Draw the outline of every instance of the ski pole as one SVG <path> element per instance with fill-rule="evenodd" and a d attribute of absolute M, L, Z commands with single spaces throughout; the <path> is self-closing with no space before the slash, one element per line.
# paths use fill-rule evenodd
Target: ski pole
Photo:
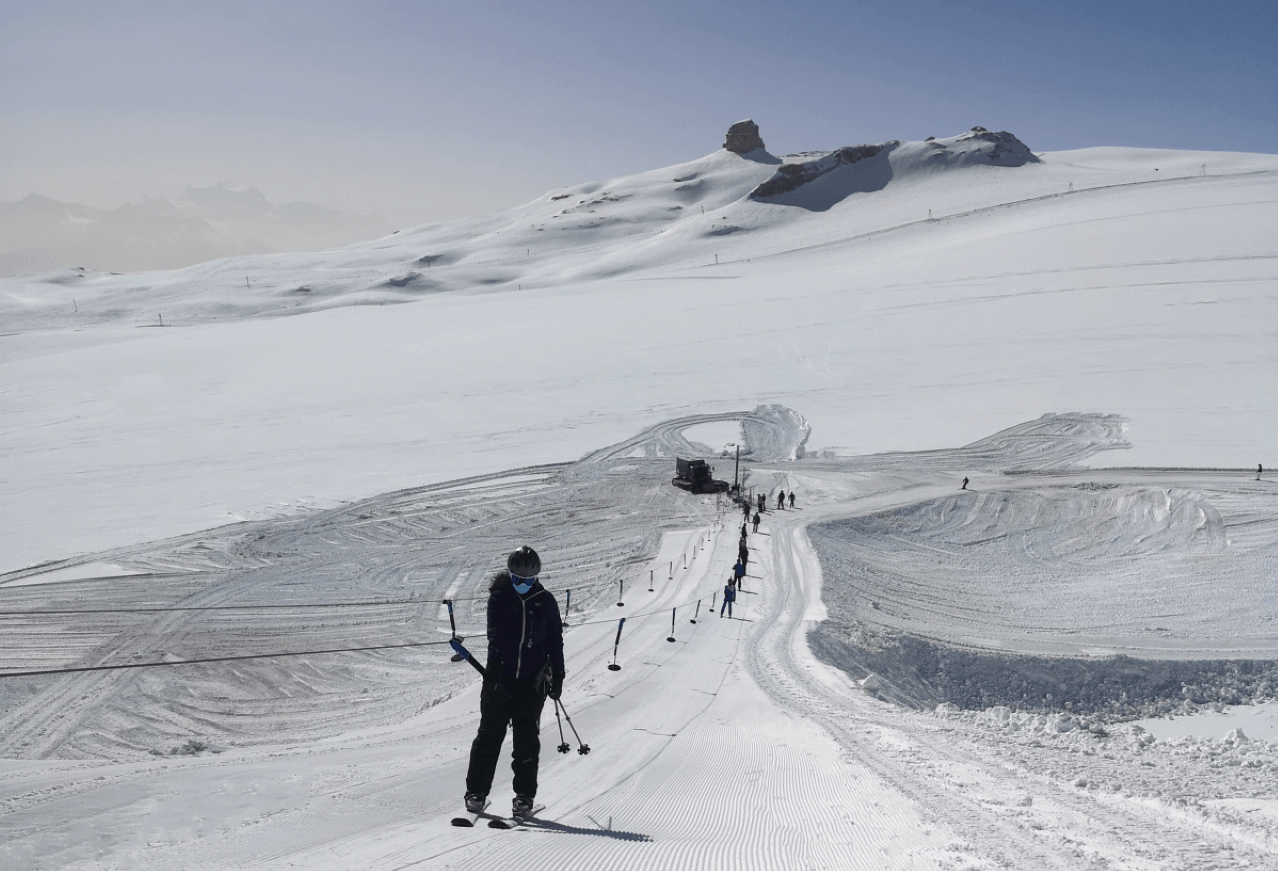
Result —
<path fill-rule="evenodd" d="M 585 755 L 589 753 L 591 748 L 582 742 L 580 737 L 568 713 L 559 700 L 555 700 L 558 710 L 561 710 L 564 718 L 568 723 L 572 732 L 579 745 L 577 752 L 581 755 Z"/>
<path fill-rule="evenodd" d="M 571 607 L 571 596 L 572 592 L 570 588 L 567 592 L 566 606 L 565 611 L 565 616 L 570 615 Z"/>
<path fill-rule="evenodd" d="M 562 728 L 562 721 L 560 718 L 560 706 L 558 700 L 555 700 L 555 710 L 559 733 L 561 738 L 561 742 L 558 746 L 558 752 L 565 754 L 571 750 L 570 745 L 566 742 Z"/>
<path fill-rule="evenodd" d="M 616 638 L 614 644 L 614 653 L 613 662 L 608 666 L 608 670 L 617 671 L 621 670 L 621 666 L 616 663 L 616 658 L 623 627 L 625 622 L 625 617 L 621 618 L 618 626 Z"/>
<path fill-rule="evenodd" d="M 675 642 L 676 640 L 674 636 L 675 624 L 677 608 L 672 608 L 672 620 L 671 635 L 667 639 L 668 642 Z"/>

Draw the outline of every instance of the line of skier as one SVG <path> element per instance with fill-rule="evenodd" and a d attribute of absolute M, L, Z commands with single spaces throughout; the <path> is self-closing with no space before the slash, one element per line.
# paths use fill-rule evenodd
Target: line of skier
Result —
<path fill-rule="evenodd" d="M 743 499 L 741 503 L 744 516 L 747 521 L 751 521 L 751 511 L 754 511 L 754 522 L 757 528 L 759 516 L 767 510 L 767 496 L 763 493 L 758 493 L 756 497 L 756 504 L 747 499 Z M 795 509 L 796 496 L 793 490 L 787 494 L 784 490 L 779 490 L 776 497 L 776 510 L 785 510 L 787 498 L 790 509 Z"/>

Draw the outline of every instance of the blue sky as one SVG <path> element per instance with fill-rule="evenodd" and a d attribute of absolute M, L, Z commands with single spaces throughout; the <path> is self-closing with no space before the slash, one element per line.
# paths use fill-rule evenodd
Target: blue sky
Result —
<path fill-rule="evenodd" d="M 504 3 L 382 2 L 0 2 L 0 200 L 15 200 L 31 192 L 108 208 L 144 196 L 175 195 L 187 184 L 226 180 L 255 185 L 276 202 L 299 199 L 382 216 L 400 226 L 511 207 L 557 186 L 637 172 L 687 160 L 717 149 L 729 123 L 753 117 L 773 153 L 958 133 L 974 125 L 1012 131 L 1037 152 L 1110 144 L 1195 150 L 1278 152 L 1278 17 L 1271 2 L 908 2 L 575 2 Z"/>

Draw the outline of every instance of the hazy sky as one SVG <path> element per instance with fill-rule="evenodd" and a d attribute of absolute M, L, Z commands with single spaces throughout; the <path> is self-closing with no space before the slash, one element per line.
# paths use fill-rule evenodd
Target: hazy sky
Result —
<path fill-rule="evenodd" d="M 1105 145 L 1278 152 L 1278 17 L 1272 0 L 1192 3 L 1073 0 L 1053 3 L 945 0 L 760 3 L 748 0 L 469 2 L 226 2 L 79 2 L 0 0 L 0 200 L 16 200 L 31 192 L 110 209 L 143 196 L 175 196 L 187 184 L 226 180 L 257 186 L 273 201 L 306 200 L 346 211 L 375 213 L 400 226 L 512 207 L 557 186 L 639 172 L 714 152 L 731 122 L 753 117 L 773 154 L 958 133 L 974 125 L 1013 132 L 1037 152 Z"/>

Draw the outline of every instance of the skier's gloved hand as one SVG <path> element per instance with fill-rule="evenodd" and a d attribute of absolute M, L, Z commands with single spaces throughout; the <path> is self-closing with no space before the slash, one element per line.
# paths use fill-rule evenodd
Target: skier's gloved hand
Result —
<path fill-rule="evenodd" d="M 509 698 L 513 693 L 504 676 L 502 663 L 496 656 L 490 655 L 485 668 L 485 684 L 494 690 Z"/>
<path fill-rule="evenodd" d="M 551 700 L 559 700 L 562 694 L 563 682 L 565 675 L 559 671 L 552 673 L 547 695 Z"/>

